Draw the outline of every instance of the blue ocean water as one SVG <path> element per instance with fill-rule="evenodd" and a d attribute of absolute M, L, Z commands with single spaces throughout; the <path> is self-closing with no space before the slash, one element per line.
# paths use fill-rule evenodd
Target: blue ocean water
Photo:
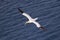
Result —
<path fill-rule="evenodd" d="M 60 0 L 0 0 L 0 40 L 60 40 Z M 44 31 L 38 28 L 33 24 L 29 24 L 25 25 L 25 23 L 28 19 L 22 15 L 20 13 L 17 8 L 19 8 L 30 15 L 33 19 L 34 18 L 38 17 L 39 19 L 36 21 L 39 22 L 43 27 L 47 28 L 47 31 Z"/>

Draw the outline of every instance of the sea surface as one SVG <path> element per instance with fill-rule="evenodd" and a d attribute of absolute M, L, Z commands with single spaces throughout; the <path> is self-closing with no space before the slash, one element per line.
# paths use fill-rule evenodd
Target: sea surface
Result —
<path fill-rule="evenodd" d="M 0 0 L 0 40 L 60 40 L 60 0 Z M 17 8 L 19 8 L 28 14 L 33 18 L 39 17 L 38 18 L 37 22 L 38 22 L 44 27 L 48 30 L 46 31 L 42 30 L 36 27 L 36 25 L 32 23 L 33 24 L 26 24 L 25 26 L 25 22 L 29 20 L 21 14 L 18 10 Z"/>

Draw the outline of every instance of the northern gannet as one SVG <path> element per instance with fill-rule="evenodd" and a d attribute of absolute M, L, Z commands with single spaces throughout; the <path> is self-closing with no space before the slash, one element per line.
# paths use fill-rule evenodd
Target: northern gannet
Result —
<path fill-rule="evenodd" d="M 20 9 L 18 7 L 19 12 L 20 11 L 22 15 L 28 18 L 28 20 L 25 24 L 29 23 L 33 23 L 39 28 L 44 30 L 46 28 L 42 27 L 36 20 L 39 18 L 34 18 L 34 19 L 29 15 Z"/>

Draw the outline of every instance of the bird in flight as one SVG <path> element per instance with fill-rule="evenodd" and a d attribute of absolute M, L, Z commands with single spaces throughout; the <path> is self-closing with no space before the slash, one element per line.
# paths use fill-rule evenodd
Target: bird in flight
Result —
<path fill-rule="evenodd" d="M 34 19 L 29 15 L 20 9 L 18 7 L 19 12 L 20 11 L 22 15 L 28 18 L 28 21 L 24 24 L 33 23 L 39 28 L 44 30 L 46 28 L 42 27 L 36 20 L 39 18 L 34 18 Z"/>

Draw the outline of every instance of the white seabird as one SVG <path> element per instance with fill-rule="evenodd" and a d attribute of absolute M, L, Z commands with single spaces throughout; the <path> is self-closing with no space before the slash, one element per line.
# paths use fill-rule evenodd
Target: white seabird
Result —
<path fill-rule="evenodd" d="M 21 10 L 21 9 L 18 8 L 18 9 L 22 14 L 24 16 L 28 18 L 28 21 L 24 24 L 30 23 L 34 23 L 37 27 L 41 29 L 46 29 L 43 27 L 36 21 L 38 18 L 34 18 L 34 19 L 29 15 Z"/>

